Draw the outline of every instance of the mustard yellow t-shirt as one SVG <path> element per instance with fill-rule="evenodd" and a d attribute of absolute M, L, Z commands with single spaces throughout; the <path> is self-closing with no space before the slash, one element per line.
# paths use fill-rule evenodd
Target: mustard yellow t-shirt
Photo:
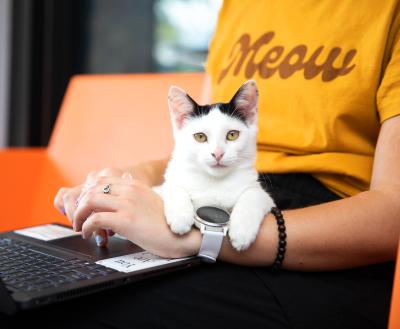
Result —
<path fill-rule="evenodd" d="M 350 196 L 369 188 L 375 147 L 381 123 L 385 120 L 400 113 L 400 21 L 398 0 L 369 0 L 363 1 L 339 0 L 226 0 L 221 9 L 217 26 L 210 48 L 206 71 L 212 76 L 213 101 L 228 101 L 243 82 L 249 79 L 256 79 L 260 90 L 257 170 L 271 173 L 304 172 L 312 174 L 330 189 L 342 196 Z"/>

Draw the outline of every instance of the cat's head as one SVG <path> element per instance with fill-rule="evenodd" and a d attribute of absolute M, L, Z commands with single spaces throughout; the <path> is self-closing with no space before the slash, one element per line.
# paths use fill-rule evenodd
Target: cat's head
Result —
<path fill-rule="evenodd" d="M 181 161 L 186 161 L 213 176 L 218 177 L 224 176 L 235 169 L 254 165 L 256 150 L 258 90 L 255 80 L 250 80 L 243 84 L 228 103 L 219 103 L 208 105 L 199 105 L 183 90 L 175 86 L 170 87 L 168 101 L 174 131 L 175 145 L 173 156 Z"/>

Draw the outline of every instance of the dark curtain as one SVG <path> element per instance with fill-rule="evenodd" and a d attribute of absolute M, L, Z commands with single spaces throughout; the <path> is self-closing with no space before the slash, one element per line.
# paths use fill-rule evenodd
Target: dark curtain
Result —
<path fill-rule="evenodd" d="M 10 112 L 10 134 L 9 138 L 11 146 L 38 146 L 47 144 L 62 98 L 71 75 L 82 71 L 81 52 L 85 34 L 80 31 L 85 28 L 85 16 L 87 15 L 88 5 L 87 1 L 71 0 L 13 0 L 13 16 Z"/>
<path fill-rule="evenodd" d="M 43 146 L 47 144 L 67 86 L 72 75 L 82 73 L 116 73 L 153 71 L 151 51 L 153 31 L 153 1 L 143 0 L 13 0 L 10 113 L 9 120 L 9 136 L 10 146 Z M 118 51 L 112 51 L 111 47 L 118 49 Z"/>

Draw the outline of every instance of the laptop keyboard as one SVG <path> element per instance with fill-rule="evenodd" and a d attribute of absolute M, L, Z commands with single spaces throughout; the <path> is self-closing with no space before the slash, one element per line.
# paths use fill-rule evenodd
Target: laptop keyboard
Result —
<path fill-rule="evenodd" d="M 0 277 L 8 289 L 12 291 L 38 291 L 71 283 L 111 274 L 117 271 L 94 263 L 78 259 L 66 260 L 41 252 L 34 245 L 9 238 L 0 237 Z"/>

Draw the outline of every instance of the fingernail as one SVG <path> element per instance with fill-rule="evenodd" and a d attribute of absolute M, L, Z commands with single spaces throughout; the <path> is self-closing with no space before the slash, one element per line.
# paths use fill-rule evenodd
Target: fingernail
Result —
<path fill-rule="evenodd" d="M 102 236 L 100 235 L 96 235 L 95 241 L 96 239 L 97 246 L 101 246 L 104 240 Z"/>
<path fill-rule="evenodd" d="M 61 208 L 61 211 L 63 215 L 66 215 L 66 212 L 64 208 Z"/>

